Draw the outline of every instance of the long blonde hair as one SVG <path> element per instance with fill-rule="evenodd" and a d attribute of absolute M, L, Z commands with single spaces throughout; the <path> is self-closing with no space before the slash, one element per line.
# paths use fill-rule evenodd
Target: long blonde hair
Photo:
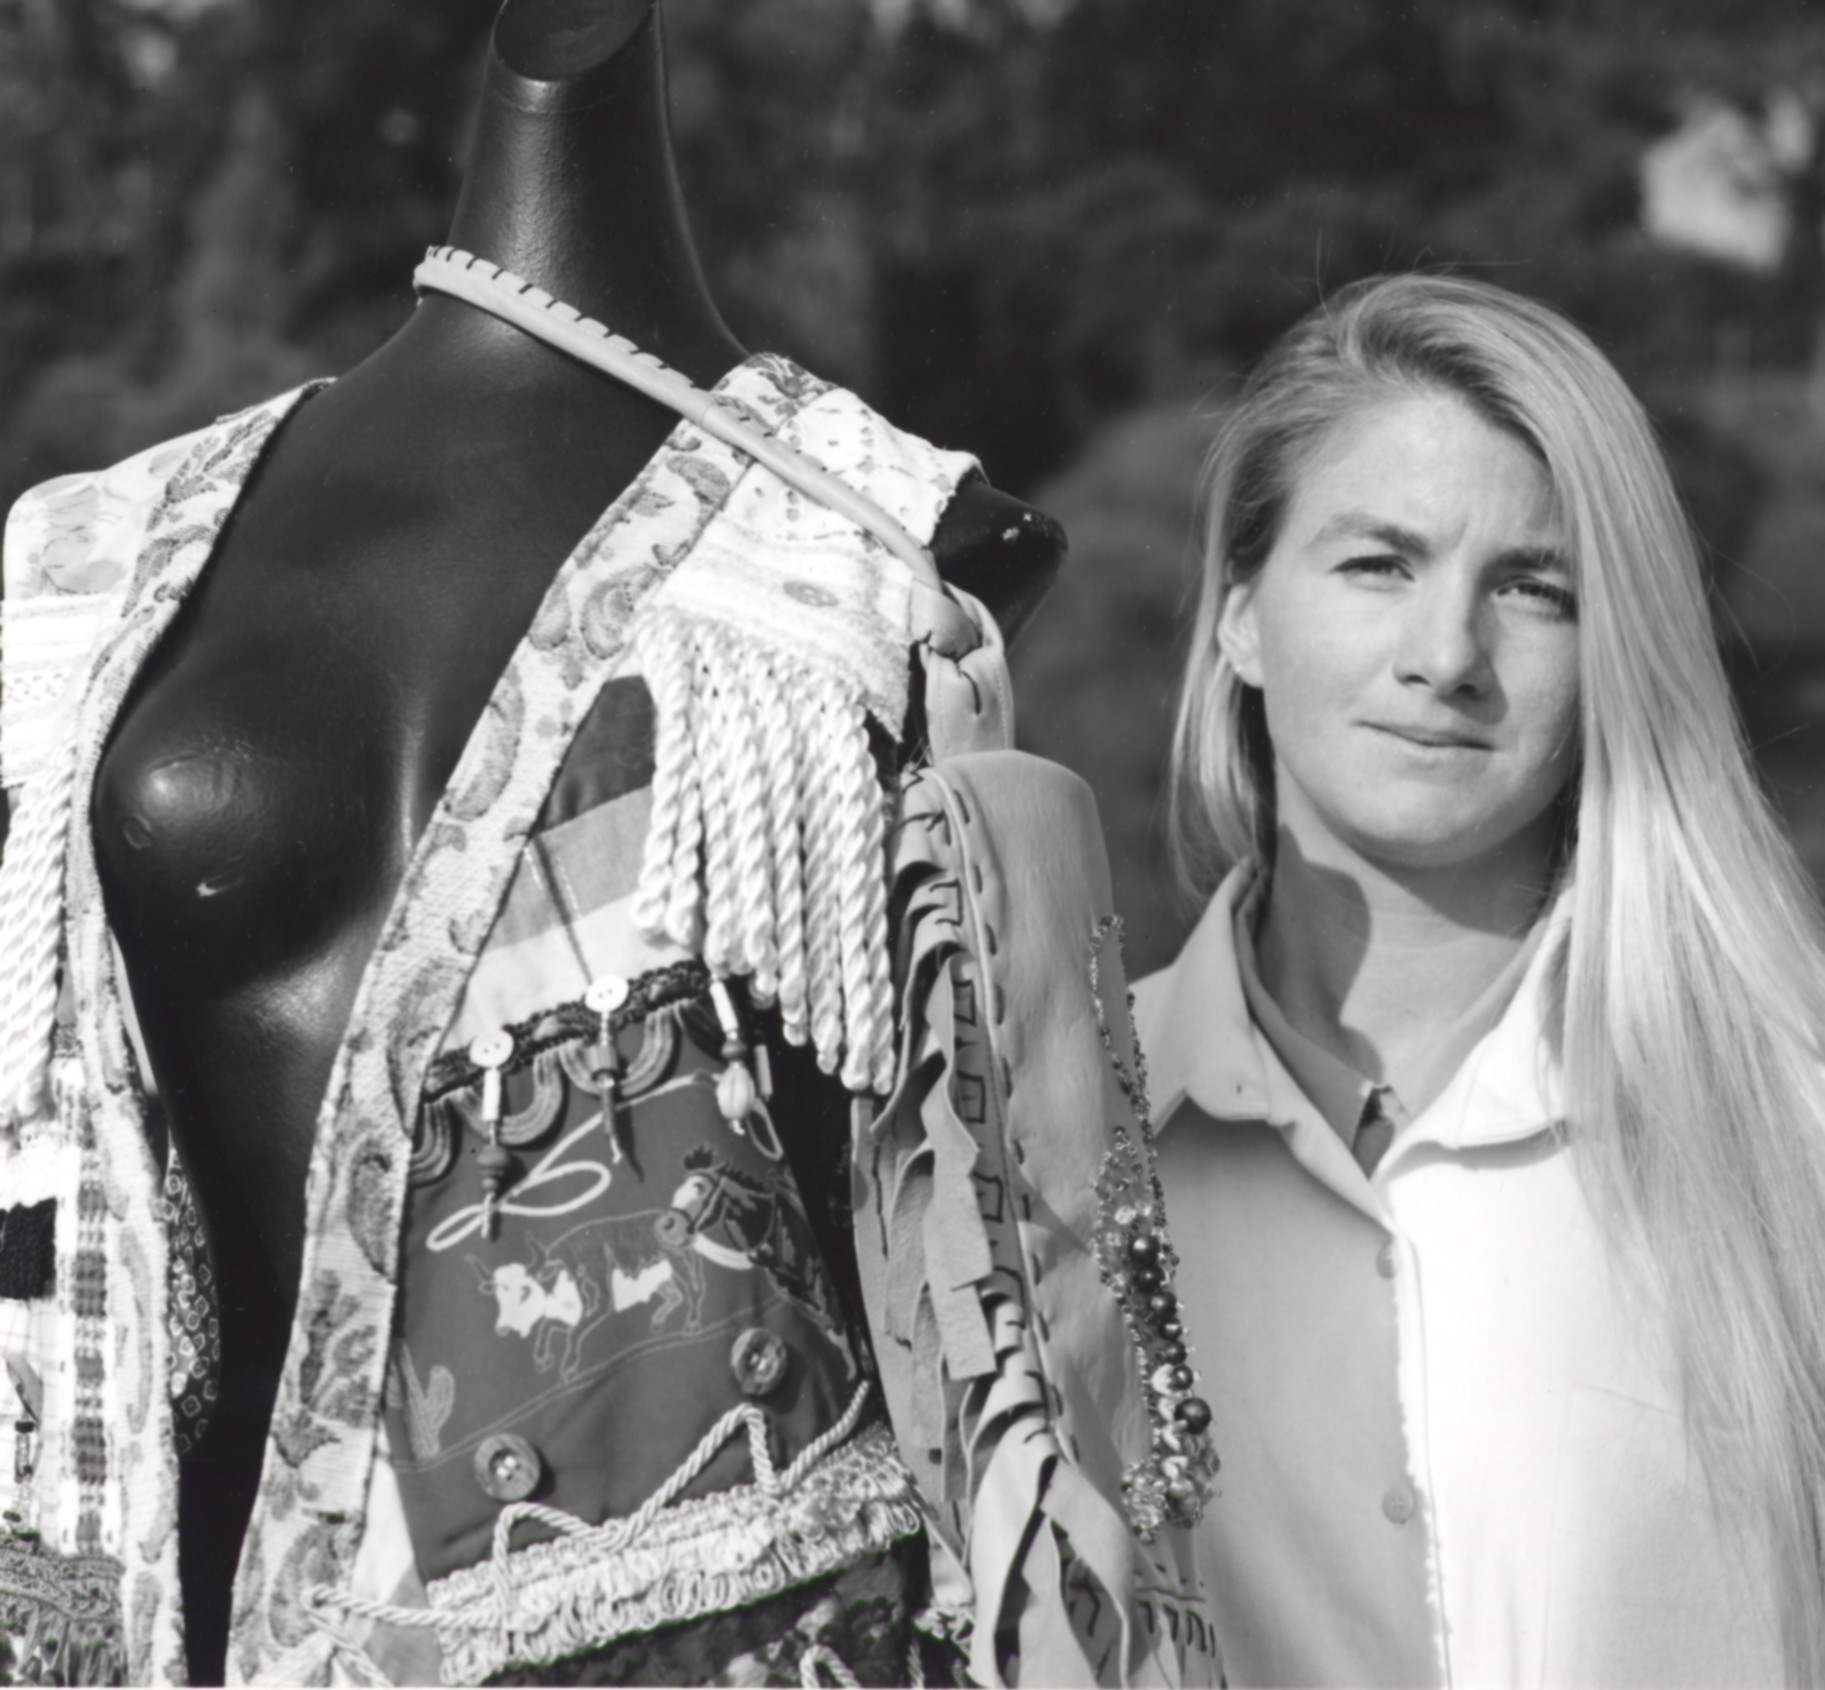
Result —
<path fill-rule="evenodd" d="M 1299 323 L 1250 377 L 1207 463 L 1207 552 L 1173 745 L 1172 837 L 1182 879 L 1202 894 L 1239 858 L 1273 858 L 1273 759 L 1259 696 L 1230 669 L 1215 636 L 1226 592 L 1265 563 L 1302 467 L 1338 420 L 1393 394 L 1446 390 L 1525 442 L 1547 467 L 1576 574 L 1580 628 L 1582 768 L 1569 795 L 1560 873 L 1568 879 L 1573 914 L 1554 968 L 1567 1113 L 1585 1191 L 1617 1263 L 1643 1260 L 1666 1311 L 1689 1430 L 1719 1508 L 1766 1536 L 1777 1586 L 1788 1675 L 1797 1683 L 1825 1683 L 1825 1066 L 1825 941 L 1815 897 L 1753 774 L 1721 663 L 1694 540 L 1647 416 L 1611 365 L 1583 334 L 1547 308 L 1472 279 L 1413 275 L 1356 283 Z"/>

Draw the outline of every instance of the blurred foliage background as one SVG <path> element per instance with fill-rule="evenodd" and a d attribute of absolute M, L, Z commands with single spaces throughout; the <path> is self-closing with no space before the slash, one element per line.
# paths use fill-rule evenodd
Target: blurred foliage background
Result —
<path fill-rule="evenodd" d="M 1016 655 L 1024 741 L 1085 771 L 1103 802 L 1136 971 L 1166 960 L 1187 925 L 1163 874 L 1157 811 L 1201 452 L 1233 374 L 1328 289 L 1374 271 L 1436 265 L 1495 278 L 1566 309 L 1599 339 L 1656 412 L 1711 555 L 1721 626 L 1761 764 L 1815 872 L 1825 868 L 1825 749 L 1812 726 L 1825 695 L 1825 25 L 1813 0 L 873 0 L 664 0 L 680 163 L 708 271 L 738 337 L 791 353 L 923 434 L 977 451 L 993 480 L 1060 515 L 1073 534 L 1073 565 Z M 306 377 L 354 364 L 411 310 L 410 268 L 449 221 L 493 0 L 0 0 L 0 500 L 45 477 L 106 462 Z"/>

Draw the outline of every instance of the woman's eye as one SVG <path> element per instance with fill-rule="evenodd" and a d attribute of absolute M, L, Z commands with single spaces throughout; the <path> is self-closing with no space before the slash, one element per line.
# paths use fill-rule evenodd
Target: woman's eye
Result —
<path fill-rule="evenodd" d="M 1407 568 L 1405 560 L 1395 555 L 1373 555 L 1346 559 L 1338 567 L 1339 573 L 1360 579 L 1392 579 L 1404 574 Z"/>
<path fill-rule="evenodd" d="M 1552 581 L 1528 577 L 1523 577 L 1509 583 L 1508 590 L 1524 600 L 1562 620 L 1575 621 L 1577 610 L 1576 593 L 1569 587 Z"/>

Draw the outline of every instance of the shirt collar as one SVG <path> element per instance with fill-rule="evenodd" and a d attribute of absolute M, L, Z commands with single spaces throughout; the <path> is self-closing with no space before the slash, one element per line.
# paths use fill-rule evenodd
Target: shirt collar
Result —
<path fill-rule="evenodd" d="M 1301 1093 L 1315 1107 L 1346 1145 L 1352 1145 L 1374 1082 L 1292 1025 L 1261 979 L 1254 937 L 1267 883 L 1266 876 L 1256 875 L 1238 902 L 1231 934 L 1244 999 L 1254 1024 Z M 1271 1093 L 1274 1064 L 1268 1063 Z"/>
<path fill-rule="evenodd" d="M 1240 979 L 1233 936 L 1236 909 L 1254 880 L 1253 864 L 1242 863 L 1226 874 L 1176 960 L 1167 969 L 1141 980 L 1135 988 L 1135 1028 L 1148 1065 L 1155 1123 L 1163 1127 L 1188 1100 L 1213 1120 L 1262 1119 L 1269 1114 L 1267 1077 Z"/>
<path fill-rule="evenodd" d="M 1227 874 L 1176 961 L 1136 987 L 1135 1026 L 1149 1065 L 1156 1126 L 1164 1128 L 1187 1101 L 1214 1121 L 1259 1121 L 1290 1125 L 1301 1114 L 1287 1090 L 1310 1111 L 1317 1107 L 1294 1084 L 1252 1016 L 1243 987 L 1235 933 L 1236 916 L 1257 880 L 1255 865 L 1243 862 Z M 1562 950 L 1572 900 L 1562 891 L 1541 919 L 1519 982 L 1498 1020 L 1467 1050 L 1440 1095 L 1417 1117 L 1411 1137 L 1455 1148 L 1506 1142 L 1534 1135 L 1562 1119 L 1562 1088 L 1549 1031 L 1551 969 Z"/>

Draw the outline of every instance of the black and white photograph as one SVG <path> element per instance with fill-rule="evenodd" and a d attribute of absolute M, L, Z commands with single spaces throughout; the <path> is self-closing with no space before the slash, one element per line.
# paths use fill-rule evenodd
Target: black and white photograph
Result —
<path fill-rule="evenodd" d="M 0 0 L 0 1685 L 1160 1687 L 1164 1690 L 1767 1690 L 1825 1682 L 1825 14 L 1794 0 Z"/>

